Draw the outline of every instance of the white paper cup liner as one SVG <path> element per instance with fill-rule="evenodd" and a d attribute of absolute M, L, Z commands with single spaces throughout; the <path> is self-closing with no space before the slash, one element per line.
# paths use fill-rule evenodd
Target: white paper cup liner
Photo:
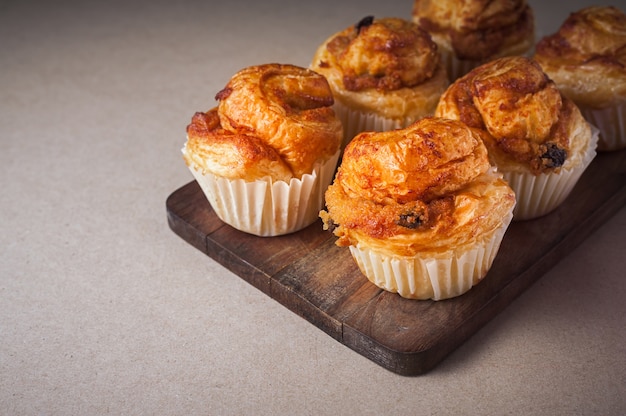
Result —
<path fill-rule="evenodd" d="M 412 118 L 402 119 L 397 120 L 386 118 L 376 114 L 358 110 L 351 109 L 342 103 L 336 100 L 334 105 L 334 109 L 337 116 L 342 122 L 344 129 L 344 139 L 342 145 L 342 149 L 359 133 L 368 131 L 375 132 L 383 132 L 406 127 L 414 121 Z"/>
<path fill-rule="evenodd" d="M 534 219 L 548 214 L 558 207 L 569 195 L 585 170 L 589 165 L 596 155 L 596 146 L 598 138 L 598 130 L 592 126 L 592 138 L 587 150 L 581 162 L 568 169 L 562 169 L 557 173 L 544 173 L 537 175 L 527 172 L 500 171 L 505 179 L 516 195 L 516 205 L 514 209 L 514 221 Z"/>
<path fill-rule="evenodd" d="M 374 284 L 380 288 L 390 292 L 397 293 L 404 298 L 426 300 L 426 299 L 441 300 L 463 295 L 484 278 L 491 266 L 499 250 L 500 244 L 513 216 L 509 215 L 503 222 L 501 227 L 495 230 L 480 241 L 457 248 L 448 252 L 438 253 L 432 252 L 420 253 L 412 257 L 395 257 L 358 245 L 349 247 L 352 255 L 362 273 Z"/>
<path fill-rule="evenodd" d="M 480 65 L 482 62 L 478 61 L 468 60 L 461 60 L 456 57 L 455 54 L 450 51 L 446 50 L 442 50 L 441 55 L 443 63 L 447 71 L 450 82 L 453 82 L 457 79 L 468 73 L 473 69 Z"/>
<path fill-rule="evenodd" d="M 464 60 L 460 59 L 451 51 L 446 49 L 440 48 L 441 52 L 442 61 L 448 72 L 448 77 L 451 83 L 457 79 L 465 75 L 475 68 L 492 60 L 498 59 L 496 57 L 484 59 L 485 60 Z M 521 55 L 528 57 L 532 57 L 534 53 L 534 45 L 533 47 Z"/>
<path fill-rule="evenodd" d="M 224 222 L 241 231 L 263 237 L 278 236 L 298 231 L 310 225 L 319 218 L 319 211 L 324 207 L 324 194 L 333 179 L 340 152 L 339 151 L 325 163 L 316 165 L 312 173 L 303 175 L 301 179 L 291 179 L 289 183 L 282 181 L 272 181 L 270 177 L 250 182 L 240 179 L 230 179 L 219 177 L 209 173 L 205 174 L 190 166 L 191 171 L 218 217 Z"/>
<path fill-rule="evenodd" d="M 598 146 L 598 151 L 611 151 L 620 150 L 626 148 L 626 103 L 600 109 L 592 108 L 583 106 L 579 106 L 581 113 L 589 123 L 596 126 L 600 131 Z"/>

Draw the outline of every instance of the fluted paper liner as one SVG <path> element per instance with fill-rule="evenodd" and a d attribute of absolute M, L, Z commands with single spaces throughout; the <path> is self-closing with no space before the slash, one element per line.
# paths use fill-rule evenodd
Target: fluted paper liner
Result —
<path fill-rule="evenodd" d="M 454 81 L 468 73 L 473 69 L 485 62 L 470 60 L 462 60 L 456 57 L 453 51 L 441 49 L 441 54 L 442 62 L 445 67 L 447 71 L 450 82 L 454 82 Z"/>
<path fill-rule="evenodd" d="M 596 126 L 600 131 L 598 146 L 598 151 L 614 151 L 626 148 L 626 102 L 620 104 L 603 108 L 592 108 L 579 105 L 579 108 L 582 114 L 589 123 Z"/>
<path fill-rule="evenodd" d="M 333 107 L 337 116 L 342 122 L 344 129 L 344 139 L 342 145 L 342 149 L 358 134 L 362 132 L 383 132 L 406 127 L 415 120 L 411 118 L 399 119 L 390 119 L 371 112 L 362 111 L 350 108 L 336 99 Z"/>
<path fill-rule="evenodd" d="M 475 68 L 502 56 L 500 55 L 484 59 L 485 60 L 469 60 L 459 59 L 454 52 L 448 49 L 440 48 L 442 61 L 443 64 L 447 70 L 448 76 L 451 83 L 465 75 Z M 534 45 L 532 48 L 522 54 L 523 56 L 530 57 L 534 56 Z"/>
<path fill-rule="evenodd" d="M 392 256 L 358 245 L 349 247 L 352 255 L 362 273 L 374 284 L 384 290 L 396 293 L 405 298 L 424 300 L 428 299 L 441 300 L 460 296 L 468 291 L 485 277 L 495 259 L 504 235 L 511 221 L 512 214 L 503 219 L 501 226 L 477 241 L 451 250 L 447 252 L 431 252 L 419 253 L 412 257 L 402 257 Z"/>
<path fill-rule="evenodd" d="M 580 162 L 568 169 L 563 168 L 557 173 L 544 173 L 537 175 L 527 172 L 513 172 L 500 170 L 505 180 L 516 194 L 516 205 L 514 209 L 514 221 L 534 219 L 545 215 L 556 209 L 569 195 L 583 173 L 596 155 L 596 148 L 599 131 L 592 125 L 592 138 L 585 154 Z"/>
<path fill-rule="evenodd" d="M 320 211 L 324 205 L 324 194 L 333 179 L 340 152 L 339 150 L 335 155 L 323 163 L 316 164 L 312 173 L 303 175 L 301 179 L 292 178 L 288 183 L 284 181 L 274 181 L 269 177 L 250 182 L 240 179 L 229 179 L 202 172 L 191 166 L 189 168 L 218 217 L 224 222 L 241 231 L 263 237 L 278 236 L 298 231 L 318 220 Z"/>

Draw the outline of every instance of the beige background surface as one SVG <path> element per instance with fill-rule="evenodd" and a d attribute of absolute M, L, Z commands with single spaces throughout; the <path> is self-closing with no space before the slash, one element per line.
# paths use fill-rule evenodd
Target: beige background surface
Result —
<path fill-rule="evenodd" d="M 408 17 L 411 1 L 367 1 L 267 2 L 113 1 L 4 1 L 0 2 L 0 404 L 1 415 L 177 414 L 262 415 L 432 414 L 617 415 L 626 412 L 626 305 L 626 208 L 621 211 L 472 338 L 427 375 L 413 378 L 397 376 L 348 349 L 202 254 L 170 231 L 165 218 L 165 198 L 191 179 L 179 153 L 191 114 L 215 105 L 214 96 L 235 71 L 252 64 L 277 62 L 307 65 L 315 47 L 328 36 L 367 15 Z M 592 2 L 535 1 L 539 36 L 554 31 L 569 12 Z"/>

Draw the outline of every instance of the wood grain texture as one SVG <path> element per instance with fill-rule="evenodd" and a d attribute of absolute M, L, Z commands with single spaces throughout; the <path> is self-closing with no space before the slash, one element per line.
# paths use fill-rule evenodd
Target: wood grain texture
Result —
<path fill-rule="evenodd" d="M 394 373 L 406 376 L 425 374 L 476 332 L 565 256 L 626 203 L 626 150 L 617 152 L 600 153 L 585 172 L 569 197 L 559 208 L 544 217 L 528 221 L 514 222 L 507 231 L 491 270 L 482 282 L 460 297 L 437 302 L 408 300 L 382 290 L 372 284 L 361 274 L 348 249 L 336 247 L 334 235 L 323 230 L 320 221 L 297 233 L 278 237 L 258 237 L 238 231 L 219 221 L 196 182 L 190 182 L 172 193 L 166 201 L 168 224 L 176 234 L 275 300 L 353 350 Z"/>

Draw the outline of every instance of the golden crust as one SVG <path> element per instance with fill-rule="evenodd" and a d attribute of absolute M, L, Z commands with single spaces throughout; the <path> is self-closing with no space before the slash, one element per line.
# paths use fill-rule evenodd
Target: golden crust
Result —
<path fill-rule="evenodd" d="M 299 178 L 304 174 L 312 172 L 315 163 L 327 160 L 338 152 L 344 130 L 332 107 L 333 96 L 325 77 L 310 70 L 291 65 L 267 64 L 245 68 L 234 75 L 224 89 L 215 96 L 220 102 L 216 109 L 198 117 L 188 128 L 188 140 L 186 161 L 220 176 L 250 179 L 269 175 L 278 180 L 293 177 Z M 201 163 L 204 157 L 210 158 Z"/>
<path fill-rule="evenodd" d="M 537 174 L 541 172 L 555 171 L 577 157 L 585 149 L 591 135 L 589 127 L 573 102 L 562 95 L 554 84 L 533 60 L 522 57 L 509 57 L 498 59 L 482 65 L 454 82 L 442 96 L 435 112 L 437 116 L 461 120 L 469 126 L 487 131 L 485 141 L 494 164 L 505 170 L 525 169 Z"/>
<path fill-rule="evenodd" d="M 385 117 L 393 119 L 413 119 L 432 114 L 438 98 L 448 84 L 446 72 L 442 65 L 436 44 L 431 40 L 429 35 L 412 22 L 397 18 L 366 19 L 331 36 L 317 50 L 310 65 L 312 69 L 326 77 L 337 99 L 351 108 L 378 113 Z"/>
<path fill-rule="evenodd" d="M 454 53 L 459 59 L 474 60 L 480 61 L 491 58 L 521 54 L 527 51 L 534 45 L 534 15 L 532 10 L 525 0 L 451 0 L 447 1 L 435 0 L 414 0 L 412 15 L 413 20 L 430 33 L 439 46 Z"/>
<path fill-rule="evenodd" d="M 345 149 L 341 166 L 337 174 L 337 178 L 348 195 L 362 197 L 379 204 L 402 203 L 418 200 L 429 201 L 454 191 L 486 170 L 489 166 L 486 150 L 476 132 L 459 126 L 454 122 L 447 122 L 426 117 L 404 129 L 380 133 L 366 132 L 356 136 Z M 443 139 L 449 135 L 455 135 L 457 141 Z"/>
<path fill-rule="evenodd" d="M 603 7 L 597 6 L 582 9 L 569 15 L 556 33 L 543 38 L 538 42 L 534 58 L 548 75 L 555 81 L 562 93 L 572 99 L 578 104 L 598 108 L 609 106 L 626 100 L 626 14 L 614 7 Z"/>
<path fill-rule="evenodd" d="M 289 181 L 293 176 L 290 168 L 282 160 L 275 150 L 261 141 L 257 137 L 225 130 L 220 125 L 216 107 L 205 113 L 199 112 L 192 117 L 191 123 L 187 128 L 187 141 L 183 150 L 183 156 L 187 165 L 192 166 L 205 174 L 209 172 L 218 176 L 230 179 L 243 179 L 247 181 L 251 181 L 269 176 L 276 180 Z"/>
<path fill-rule="evenodd" d="M 425 250 L 444 251 L 457 245 L 469 243 L 485 232 L 490 232 L 502 225 L 502 221 L 511 210 L 515 202 L 513 191 L 491 170 L 486 151 L 478 130 L 472 129 L 457 121 L 425 117 L 405 129 L 379 133 L 362 133 L 348 144 L 334 182 L 326 192 L 327 210 L 320 214 L 327 228 L 331 227 L 338 240 L 337 245 L 343 246 L 361 244 L 382 251 L 404 256 Z"/>

